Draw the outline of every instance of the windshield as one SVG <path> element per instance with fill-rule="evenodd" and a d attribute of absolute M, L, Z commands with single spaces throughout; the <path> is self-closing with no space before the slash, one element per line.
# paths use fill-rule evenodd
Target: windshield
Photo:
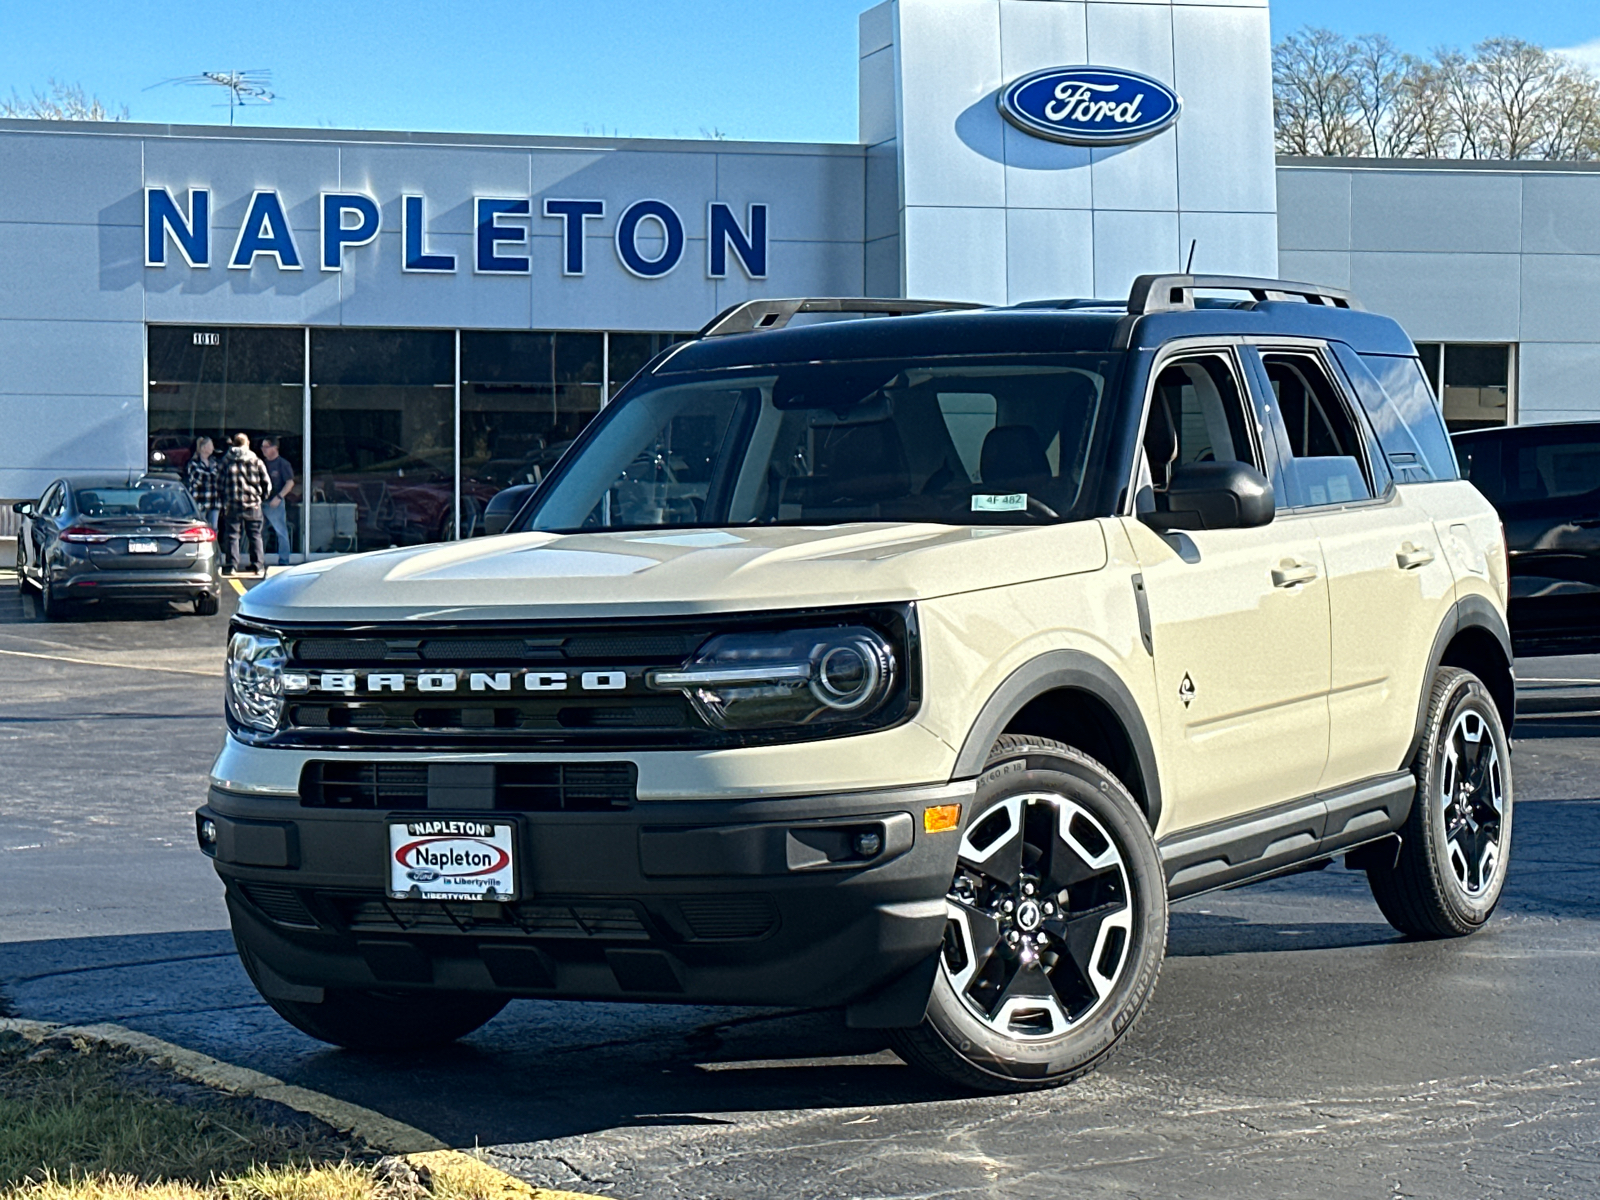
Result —
<path fill-rule="evenodd" d="M 856 521 L 921 521 L 954 524 L 1032 524 L 1082 518 L 1085 498 L 1098 493 L 1099 444 L 1112 373 L 1120 355 L 1100 353 L 1024 359 L 953 359 L 796 364 L 699 375 L 631 392 L 606 409 L 538 495 L 519 529 L 558 531 L 676 526 L 811 525 Z"/>
<path fill-rule="evenodd" d="M 197 512 L 185 488 L 179 483 L 144 479 L 131 485 L 115 486 L 80 487 L 76 489 L 76 506 L 79 514 L 87 518 L 134 516 L 177 517 L 185 518 L 197 516 Z"/>

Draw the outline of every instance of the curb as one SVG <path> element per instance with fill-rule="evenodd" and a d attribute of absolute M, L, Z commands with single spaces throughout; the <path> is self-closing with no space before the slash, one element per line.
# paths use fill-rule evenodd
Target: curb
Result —
<path fill-rule="evenodd" d="M 184 1078 L 233 1095 L 267 1100 L 308 1115 L 357 1138 L 378 1152 L 400 1156 L 414 1165 L 467 1177 L 482 1185 L 485 1200 L 607 1200 L 594 1195 L 538 1188 L 497 1168 L 477 1155 L 453 1149 L 428 1133 L 366 1108 L 250 1070 L 115 1024 L 62 1025 L 17 1018 L 0 1018 L 0 1032 L 13 1032 L 36 1042 L 61 1035 L 131 1051 L 169 1069 Z"/>

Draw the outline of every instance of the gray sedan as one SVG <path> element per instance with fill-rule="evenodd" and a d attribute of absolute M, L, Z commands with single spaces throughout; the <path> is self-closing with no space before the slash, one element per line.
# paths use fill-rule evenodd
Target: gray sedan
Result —
<path fill-rule="evenodd" d="M 39 588 L 46 619 L 67 619 L 82 605 L 117 599 L 191 600 L 197 613 L 208 615 L 218 612 L 220 587 L 215 531 L 205 522 L 182 483 L 173 478 L 124 474 L 72 477 L 53 481 L 39 501 L 21 501 L 12 506 L 22 519 L 17 544 L 17 579 L 21 589 Z"/>

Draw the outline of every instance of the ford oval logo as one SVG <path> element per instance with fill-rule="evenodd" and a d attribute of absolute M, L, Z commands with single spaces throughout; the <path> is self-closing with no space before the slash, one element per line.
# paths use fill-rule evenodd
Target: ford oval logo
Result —
<path fill-rule="evenodd" d="M 1159 81 L 1136 72 L 1106 67 L 1079 66 L 1050 68 L 1029 74 L 1009 84 L 997 98 L 1002 113 L 1013 125 L 1035 136 L 1074 145 L 1097 146 L 1128 144 L 1149 138 L 1172 126 L 1180 116 L 1182 101 L 1175 91 Z"/>

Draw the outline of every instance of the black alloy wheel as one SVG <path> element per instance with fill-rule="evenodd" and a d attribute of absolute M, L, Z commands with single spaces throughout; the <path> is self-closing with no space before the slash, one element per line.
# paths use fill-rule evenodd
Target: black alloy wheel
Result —
<path fill-rule="evenodd" d="M 28 577 L 26 569 L 26 556 L 22 537 L 18 535 L 16 549 L 16 564 L 17 586 L 20 593 L 28 593 L 32 588 L 31 582 Z"/>
<path fill-rule="evenodd" d="M 1121 782 L 1097 761 L 1053 740 L 1005 736 L 995 746 L 959 845 L 939 966 L 927 1017 L 919 1028 L 894 1033 L 896 1049 L 908 1060 L 966 1089 L 993 1092 L 1029 1090 L 1063 1084 L 1098 1065 L 1130 1027 L 1153 989 L 1166 946 L 1165 878 L 1146 818 Z"/>
<path fill-rule="evenodd" d="M 41 585 L 41 608 L 46 621 L 60 621 L 70 619 L 74 612 L 74 607 L 59 595 L 53 582 L 46 572 Z"/>
<path fill-rule="evenodd" d="M 1445 667 L 1435 673 L 1422 739 L 1412 766 L 1418 785 L 1396 859 L 1368 867 L 1369 884 L 1385 917 L 1401 932 L 1423 938 L 1463 936 L 1483 927 L 1499 901 L 1508 869 L 1512 820 L 1512 780 L 1510 748 L 1497 706 L 1484 684 L 1471 672 Z"/>

